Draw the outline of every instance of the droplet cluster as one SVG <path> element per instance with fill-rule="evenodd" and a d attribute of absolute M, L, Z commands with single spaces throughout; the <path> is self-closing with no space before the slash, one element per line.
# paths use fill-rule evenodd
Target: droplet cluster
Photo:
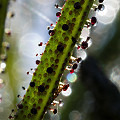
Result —
<path fill-rule="evenodd" d="M 11 28 L 8 26 L 5 27 L 5 30 L 4 28 L 6 16 L 6 12 L 7 13 L 7 19 L 9 22 L 11 18 L 12 19 L 15 15 L 14 12 L 10 11 L 8 11 L 8 14 L 7 12 L 8 0 L 4 1 L 0 1 L 0 13 L 2 13 L 0 20 L 0 73 L 5 73 L 6 67 L 7 53 L 7 52 L 10 48 L 10 43 L 5 40 L 3 36 L 5 35 L 5 37 L 10 37 L 11 35 Z"/>
<path fill-rule="evenodd" d="M 54 101 L 61 91 L 66 92 L 68 89 L 71 93 L 71 89 L 69 89 L 69 84 L 60 83 L 60 79 L 64 70 L 69 70 L 71 75 L 72 74 L 77 70 L 78 66 L 78 64 L 82 61 L 81 57 L 76 58 L 72 56 L 72 51 L 74 46 L 77 46 L 78 43 L 80 47 L 79 49 L 85 50 L 88 48 L 89 44 L 88 42 L 90 37 L 86 38 L 86 40 L 82 41 L 82 42 L 78 40 L 87 18 L 90 9 L 94 1 L 94 0 L 87 1 L 83 0 L 78 2 L 77 0 L 67 0 L 65 4 L 62 9 L 58 6 L 60 5 L 55 4 L 55 8 L 60 8 L 61 11 L 57 11 L 56 16 L 59 18 L 55 26 L 52 22 L 49 28 L 48 26 L 48 34 L 51 36 L 48 42 L 44 44 L 43 42 L 38 43 L 39 48 L 40 47 L 44 45 L 46 46 L 44 53 L 39 54 L 38 52 L 36 55 L 37 56 L 41 55 L 41 60 L 37 59 L 36 61 L 37 67 L 33 72 L 32 68 L 33 73 L 27 72 L 28 75 L 33 75 L 32 80 L 29 84 L 29 88 L 28 89 L 24 88 L 25 91 L 26 89 L 26 93 L 25 95 L 22 99 L 19 105 L 19 109 L 17 113 L 17 117 L 14 119 L 18 119 L 29 118 L 36 119 L 39 112 L 39 118 L 42 119 L 44 114 L 48 108 L 51 111 L 55 114 L 59 111 L 56 109 L 49 108 L 49 106 L 52 102 L 53 105 L 58 104 L 62 104 L 62 101 L 56 102 Z M 90 22 L 92 22 L 89 24 L 94 25 L 97 21 L 98 20 L 93 17 Z M 69 66 L 65 66 L 69 64 Z M 20 106 L 22 105 L 23 107 Z"/>

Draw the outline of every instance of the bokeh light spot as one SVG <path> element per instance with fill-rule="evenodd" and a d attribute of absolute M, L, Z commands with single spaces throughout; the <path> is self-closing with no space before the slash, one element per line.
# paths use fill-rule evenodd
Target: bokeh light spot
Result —
<path fill-rule="evenodd" d="M 63 91 L 61 92 L 63 96 L 67 96 L 66 97 L 71 95 L 72 91 L 72 90 L 69 86 L 68 89 L 65 91 Z"/>
<path fill-rule="evenodd" d="M 77 50 L 77 58 L 81 57 L 83 61 L 84 60 L 85 60 L 87 56 L 87 53 L 85 51 L 80 49 L 81 50 Z"/>
<path fill-rule="evenodd" d="M 74 73 L 71 74 L 70 72 L 67 76 L 67 80 L 72 83 L 73 81 L 74 83 L 77 79 L 77 75 Z"/>
<path fill-rule="evenodd" d="M 70 112 L 69 116 L 70 120 L 81 120 L 81 113 L 79 111 L 75 110 L 74 110 Z"/>
<path fill-rule="evenodd" d="M 1 64 L 1 68 L 4 69 L 6 68 L 6 63 L 2 62 Z"/>
<path fill-rule="evenodd" d="M 24 35 L 21 39 L 19 45 L 19 52 L 24 55 L 29 57 L 33 57 L 34 58 L 36 53 L 38 52 L 42 53 L 43 49 L 43 47 L 38 47 L 38 43 L 41 42 L 39 41 L 44 39 L 38 34 L 36 33 L 28 33 Z"/>

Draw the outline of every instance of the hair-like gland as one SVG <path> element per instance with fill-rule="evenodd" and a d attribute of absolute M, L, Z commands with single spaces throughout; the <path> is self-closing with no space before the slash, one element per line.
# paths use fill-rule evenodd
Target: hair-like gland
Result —
<path fill-rule="evenodd" d="M 29 86 L 28 91 L 27 91 L 25 96 L 22 101 L 23 108 L 18 110 L 16 119 L 14 120 L 21 120 L 23 119 L 28 120 L 26 119 L 37 120 L 42 119 L 45 112 L 50 104 L 55 98 L 54 93 L 56 93 L 58 85 L 59 85 L 60 78 L 69 60 L 72 51 L 77 39 L 79 38 L 80 34 L 86 20 L 91 7 L 94 1 L 95 0 L 67 0 L 64 7 L 60 17 L 54 29 L 55 33 L 54 35 L 50 37 L 49 41 L 41 58 L 41 61 L 37 68 L 38 69 L 34 72 L 37 73 L 33 75 L 32 82 L 36 82 L 34 87 Z M 77 2 L 80 2 L 81 7 L 79 9 L 75 9 L 73 5 Z"/>
<path fill-rule="evenodd" d="M 5 21 L 7 11 L 8 1 L 10 0 L 4 0 L 0 1 L 0 14 L 1 12 L 0 17 L 0 54 L 1 52 L 2 44 L 4 31 L 4 27 Z"/>

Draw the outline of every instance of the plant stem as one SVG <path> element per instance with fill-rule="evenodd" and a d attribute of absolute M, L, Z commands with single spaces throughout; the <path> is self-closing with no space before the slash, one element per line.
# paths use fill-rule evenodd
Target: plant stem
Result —
<path fill-rule="evenodd" d="M 67 0 L 63 9 L 60 17 L 54 29 L 50 31 L 52 35 L 51 36 L 43 54 L 41 58 L 41 61 L 33 75 L 32 82 L 27 90 L 26 94 L 20 104 L 22 107 L 22 109 L 19 109 L 16 116 L 15 120 L 23 120 L 21 119 L 30 120 L 41 120 L 52 101 L 56 98 L 59 93 L 58 90 L 59 83 L 63 73 L 72 53 L 72 51 L 76 42 L 79 37 L 83 27 L 86 21 L 89 12 L 94 0 Z"/>

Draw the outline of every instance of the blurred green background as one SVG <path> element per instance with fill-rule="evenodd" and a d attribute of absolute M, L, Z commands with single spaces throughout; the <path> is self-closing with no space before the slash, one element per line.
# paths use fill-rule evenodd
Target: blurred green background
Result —
<path fill-rule="evenodd" d="M 15 108 L 16 105 L 21 99 L 16 97 L 19 93 L 22 97 L 25 93 L 24 89 L 22 91 L 22 86 L 28 87 L 29 83 L 31 80 L 32 76 L 25 73 L 32 68 L 36 68 L 35 60 L 40 58 L 40 56 L 36 57 L 36 53 L 42 53 L 45 47 L 38 47 L 39 41 L 44 43 L 48 41 L 49 37 L 47 28 L 51 23 L 55 23 L 58 18 L 56 16 L 56 12 L 61 10 L 53 8 L 56 2 L 61 6 L 64 4 L 64 0 L 23 0 L 16 0 L 16 2 L 12 1 L 10 3 L 8 11 L 14 12 L 15 16 L 9 20 L 7 17 L 5 27 L 11 29 L 11 36 L 5 36 L 5 40 L 10 43 L 10 50 L 6 53 L 8 57 L 7 62 L 7 66 L 4 74 L 0 73 L 0 78 L 3 79 L 4 83 L 0 83 L 0 95 L 1 99 L 0 104 L 0 120 L 7 120 L 8 115 L 11 113 L 11 109 Z M 119 35 L 120 29 L 120 0 L 111 1 L 113 0 L 107 0 L 102 4 L 106 5 L 104 11 L 100 11 L 95 13 L 91 12 L 90 16 L 96 15 L 98 22 L 97 26 L 93 27 L 91 30 L 85 29 L 81 36 L 85 37 L 90 35 L 92 38 L 92 43 L 91 47 L 81 53 L 83 57 L 87 54 L 94 56 L 100 63 L 105 73 L 119 88 L 120 84 L 120 33 Z M 86 115 L 89 110 L 89 105 L 91 101 L 91 98 L 87 96 L 87 94 L 82 86 L 79 81 L 79 76 L 75 82 L 70 84 L 71 91 L 70 95 L 66 96 L 60 94 L 57 99 L 63 98 L 64 103 L 64 107 L 59 107 L 59 111 L 57 115 L 53 115 L 50 111 L 48 118 L 47 114 L 45 119 L 56 120 L 84 120 Z M 67 79 L 67 73 L 66 71 L 63 80 Z M 76 57 L 79 56 L 80 51 L 76 51 Z"/>

